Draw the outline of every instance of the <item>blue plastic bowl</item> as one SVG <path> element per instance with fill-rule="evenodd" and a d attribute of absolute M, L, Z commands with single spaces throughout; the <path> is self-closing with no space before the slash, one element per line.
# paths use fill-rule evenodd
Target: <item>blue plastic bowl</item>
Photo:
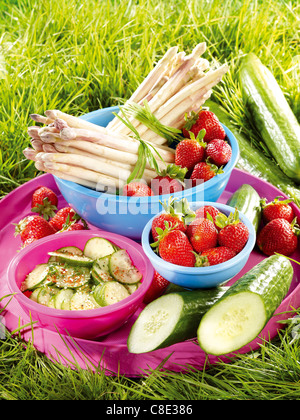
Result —
<path fill-rule="evenodd" d="M 81 217 L 96 227 L 134 239 L 140 240 L 144 227 L 151 218 L 162 210 L 161 201 L 163 202 L 169 198 L 170 194 L 150 197 L 132 197 L 120 196 L 99 192 L 69 181 L 55 177 L 56 182 L 58 187 L 66 201 L 70 204 Z M 185 198 L 189 201 L 217 201 L 226 187 L 231 173 L 237 162 L 239 154 L 238 144 L 234 136 L 227 127 L 223 126 L 232 148 L 232 158 L 224 168 L 224 173 L 218 175 L 206 182 L 195 187 L 171 195 L 179 198 Z M 112 107 L 95 111 L 87 114 L 80 118 L 101 126 L 106 126 L 114 117 L 113 113 L 118 111 L 119 107 Z"/>
<path fill-rule="evenodd" d="M 256 233 L 253 225 L 245 215 L 239 212 L 240 220 L 246 225 L 249 230 L 249 238 L 247 243 L 241 252 L 231 259 L 223 263 L 217 265 L 205 267 L 185 267 L 173 264 L 165 261 L 153 251 L 150 245 L 152 241 L 151 227 L 153 218 L 148 222 L 143 231 L 142 238 L 142 246 L 147 256 L 155 269 L 159 274 L 172 283 L 189 289 L 210 288 L 221 284 L 231 279 L 241 271 L 245 265 L 255 245 L 256 237 Z M 223 204 L 211 202 L 196 202 L 189 205 L 194 211 L 203 205 L 210 205 L 214 206 L 227 215 L 236 210 L 229 206 Z"/>

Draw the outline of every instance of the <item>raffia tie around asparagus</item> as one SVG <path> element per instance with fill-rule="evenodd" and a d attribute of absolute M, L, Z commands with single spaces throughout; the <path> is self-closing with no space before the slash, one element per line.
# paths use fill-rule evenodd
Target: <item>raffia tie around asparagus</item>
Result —
<path fill-rule="evenodd" d="M 175 151 L 168 145 L 175 141 L 179 141 L 185 115 L 198 110 L 210 96 L 213 88 L 227 71 L 227 64 L 213 70 L 209 68 L 209 62 L 201 57 L 206 48 L 206 43 L 199 43 L 189 55 L 178 51 L 178 46 L 169 49 L 132 95 L 112 121 L 105 128 L 58 110 L 46 110 L 45 115 L 31 114 L 31 118 L 37 123 L 45 124 L 42 126 L 36 125 L 28 128 L 31 145 L 23 151 L 26 158 L 34 161 L 37 169 L 97 190 L 105 190 L 109 187 L 120 189 L 137 174 L 148 184 L 175 159 Z"/>

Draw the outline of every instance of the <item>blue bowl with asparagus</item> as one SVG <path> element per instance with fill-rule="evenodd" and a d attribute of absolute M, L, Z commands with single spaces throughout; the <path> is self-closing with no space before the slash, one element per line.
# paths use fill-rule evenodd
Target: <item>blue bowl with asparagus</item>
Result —
<path fill-rule="evenodd" d="M 185 198 L 189 201 L 217 201 L 225 188 L 239 155 L 238 143 L 232 133 L 213 116 L 220 131 L 209 133 L 209 124 L 198 124 L 206 111 L 202 106 L 212 93 L 211 89 L 219 82 L 228 69 L 225 64 L 214 70 L 209 70 L 209 61 L 201 57 L 206 48 L 205 43 L 199 43 L 188 56 L 176 47 L 170 48 L 129 99 L 122 107 L 112 107 L 99 110 L 77 117 L 55 110 L 45 111 L 45 116 L 31 114 L 32 119 L 43 126 L 36 125 L 28 129 L 32 147 L 24 150 L 25 157 L 34 161 L 37 169 L 54 175 L 57 185 L 65 199 L 81 217 L 94 226 L 135 239 L 140 240 L 144 227 L 151 218 L 162 210 L 162 205 L 170 196 L 180 199 Z M 230 154 L 222 164 L 215 155 L 218 145 L 210 144 L 217 140 L 226 144 Z M 183 140 L 192 144 L 194 148 L 185 147 Z M 184 151 L 179 154 L 179 144 Z"/>

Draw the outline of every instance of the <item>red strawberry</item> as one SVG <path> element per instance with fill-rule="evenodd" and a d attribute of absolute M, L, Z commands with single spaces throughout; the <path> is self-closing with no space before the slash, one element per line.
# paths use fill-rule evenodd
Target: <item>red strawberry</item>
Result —
<path fill-rule="evenodd" d="M 175 153 L 175 164 L 183 168 L 187 168 L 187 170 L 192 170 L 196 164 L 200 162 L 204 159 L 205 153 L 206 143 L 202 141 L 205 131 L 203 130 L 198 133 L 196 138 L 192 132 L 190 134 L 190 138 L 185 138 L 177 145 Z"/>
<path fill-rule="evenodd" d="M 179 166 L 173 164 L 169 164 L 166 170 L 160 172 L 160 174 L 151 181 L 151 188 L 155 196 L 156 195 L 173 194 L 180 191 L 184 190 L 184 178 L 186 174 L 187 170 L 186 168 L 182 168 Z"/>
<path fill-rule="evenodd" d="M 163 233 L 160 237 L 158 243 L 158 250 L 160 257 L 164 260 L 177 265 L 191 267 L 195 265 L 196 258 L 194 254 L 193 248 L 189 241 L 187 236 L 179 230 L 173 230 L 165 229 Z"/>
<path fill-rule="evenodd" d="M 171 228 L 175 229 L 180 230 L 185 233 L 187 228 L 187 224 L 195 218 L 195 214 L 190 208 L 186 198 L 178 202 L 174 198 L 170 197 L 167 204 L 166 200 L 163 205 L 165 212 L 160 214 L 153 219 L 152 226 L 152 236 L 155 243 L 158 239 L 159 235 L 161 235 L 166 228 Z"/>
<path fill-rule="evenodd" d="M 216 115 L 212 112 L 208 110 L 202 110 L 198 113 L 193 112 L 190 117 L 186 119 L 186 122 L 184 126 L 183 133 L 184 136 L 189 137 L 189 132 L 192 132 L 196 137 L 202 129 L 205 129 L 206 133 L 203 140 L 208 143 L 212 140 L 216 139 L 220 139 L 224 140 L 226 136 L 225 131 L 218 119 Z"/>
<path fill-rule="evenodd" d="M 219 167 L 227 164 L 231 158 L 232 154 L 232 150 L 230 145 L 225 141 L 220 139 L 216 139 L 211 141 L 208 143 L 205 153 L 206 158 L 210 158 L 211 162 Z"/>
<path fill-rule="evenodd" d="M 257 239 L 257 244 L 259 248 L 264 254 L 268 256 L 278 253 L 287 256 L 292 254 L 297 248 L 298 240 L 298 236 L 300 232 L 299 228 L 296 224 L 296 219 L 291 223 L 286 220 L 281 218 L 271 220 L 267 225 L 265 225 L 259 233 Z"/>
<path fill-rule="evenodd" d="M 219 246 L 203 251 L 199 257 L 197 257 L 196 266 L 200 267 L 203 266 L 210 266 L 219 264 L 227 261 L 235 256 L 236 254 L 233 250 L 227 247 L 221 246 Z"/>
<path fill-rule="evenodd" d="M 209 214 L 210 215 L 214 222 L 217 215 L 221 213 L 220 212 L 216 207 L 210 205 L 206 205 L 201 207 L 196 210 L 196 218 L 200 217 L 203 218 L 207 218 Z"/>
<path fill-rule="evenodd" d="M 55 229 L 50 225 L 50 223 L 40 216 L 36 216 L 25 223 L 24 227 L 20 231 L 22 241 L 25 246 L 34 241 L 44 237 L 56 233 Z"/>
<path fill-rule="evenodd" d="M 249 237 L 249 233 L 248 229 L 244 223 L 240 222 L 236 224 L 231 224 L 226 226 L 219 231 L 218 236 L 218 241 L 220 246 L 226 246 L 238 253 L 243 249 L 247 242 Z"/>
<path fill-rule="evenodd" d="M 192 173 L 190 178 L 192 181 L 192 185 L 193 187 L 197 185 L 207 181 L 212 178 L 218 174 L 223 173 L 223 170 L 215 165 L 212 164 L 207 161 L 205 162 L 201 162 L 196 165 L 195 166 Z"/>
<path fill-rule="evenodd" d="M 38 213 L 42 216 L 47 220 L 54 215 L 57 208 L 58 200 L 57 196 L 49 187 L 41 186 L 35 190 L 32 196 L 31 211 Z"/>
<path fill-rule="evenodd" d="M 211 220 L 203 218 L 197 218 L 188 226 L 187 231 L 187 235 L 195 251 L 199 253 L 207 249 L 212 248 L 217 246 L 217 242 L 218 234 L 214 224 Z"/>
<path fill-rule="evenodd" d="M 76 222 L 77 223 L 72 223 L 64 229 L 62 230 L 65 231 L 70 231 L 85 230 L 86 228 L 83 224 Z"/>
<path fill-rule="evenodd" d="M 148 304 L 154 300 L 161 296 L 166 289 L 170 282 L 163 277 L 159 274 L 159 273 L 155 271 L 153 279 L 149 289 L 147 291 L 143 301 L 146 304 Z"/>
<path fill-rule="evenodd" d="M 154 194 L 150 187 L 144 183 L 142 182 L 132 182 L 128 184 L 126 184 L 123 188 L 123 195 L 126 196 L 153 196 Z"/>
<path fill-rule="evenodd" d="M 60 209 L 50 221 L 50 225 L 57 231 L 61 230 L 64 226 L 67 222 L 67 224 L 79 219 L 80 218 L 72 207 L 65 207 L 61 209 Z"/>
<path fill-rule="evenodd" d="M 277 197 L 271 202 L 266 204 L 266 200 L 262 200 L 262 213 L 263 221 L 266 223 L 270 222 L 270 221 L 278 218 L 282 218 L 286 220 L 291 224 L 295 216 L 293 208 L 292 208 L 289 203 L 293 200 L 279 200 L 279 197 Z"/>

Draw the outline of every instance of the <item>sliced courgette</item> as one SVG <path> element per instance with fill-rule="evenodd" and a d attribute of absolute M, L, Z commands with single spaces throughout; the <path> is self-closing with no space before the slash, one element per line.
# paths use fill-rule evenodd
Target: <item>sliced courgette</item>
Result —
<path fill-rule="evenodd" d="M 104 238 L 98 237 L 93 237 L 86 242 L 84 249 L 84 255 L 94 260 L 107 256 L 115 252 L 115 250 L 114 246 L 111 242 Z"/>
<path fill-rule="evenodd" d="M 50 299 L 59 292 L 59 289 L 54 287 L 45 286 L 43 287 L 42 287 L 37 297 L 37 301 L 38 303 L 43 305 L 48 306 Z"/>
<path fill-rule="evenodd" d="M 113 281 L 114 279 L 110 274 L 109 272 L 102 268 L 101 267 L 98 263 L 99 262 L 95 262 L 93 265 L 91 272 L 91 274 L 93 278 L 96 283 L 101 283 L 109 281 Z"/>
<path fill-rule="evenodd" d="M 77 288 L 82 286 L 89 282 L 90 278 L 90 271 L 88 267 L 80 266 L 73 266 L 65 264 L 62 265 L 57 263 L 55 264 L 51 264 L 48 274 L 46 277 L 45 282 L 49 285 L 54 285 L 60 288 Z"/>
<path fill-rule="evenodd" d="M 56 309 L 70 309 L 70 303 L 71 299 L 74 294 L 74 290 L 72 289 L 62 289 L 56 294 L 54 304 Z"/>
<path fill-rule="evenodd" d="M 109 263 L 109 269 L 110 273 L 113 278 L 121 283 L 130 284 L 136 283 L 142 280 L 142 273 L 134 266 L 126 250 L 121 249 L 115 252 L 110 256 Z"/>
<path fill-rule="evenodd" d="M 255 339 L 272 316 L 274 312 L 288 292 L 293 276 L 293 267 L 288 259 L 279 255 L 275 255 L 263 260 L 244 275 L 230 287 L 227 291 L 203 317 L 200 323 L 197 335 L 200 347 L 207 353 L 215 355 L 220 355 L 230 353 L 239 349 Z"/>

